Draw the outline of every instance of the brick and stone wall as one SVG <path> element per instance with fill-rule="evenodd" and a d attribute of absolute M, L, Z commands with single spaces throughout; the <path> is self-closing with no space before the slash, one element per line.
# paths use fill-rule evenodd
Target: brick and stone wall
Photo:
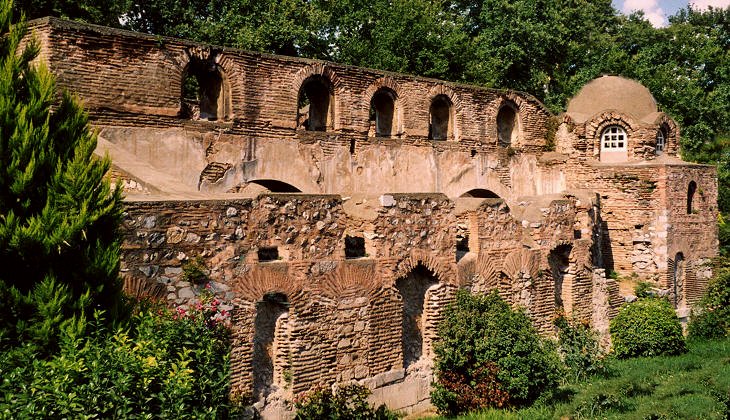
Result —
<path fill-rule="evenodd" d="M 290 396 L 318 385 L 358 379 L 373 388 L 416 386 L 422 399 L 402 399 L 399 408 L 408 409 L 427 401 L 432 346 L 442 311 L 460 286 L 484 293 L 496 288 L 512 305 L 524 307 L 541 330 L 551 334 L 550 318 L 562 306 L 576 316 L 589 317 L 596 309 L 592 293 L 589 239 L 573 240 L 577 208 L 574 196 L 542 203 L 540 209 L 525 201 L 524 221 L 515 217 L 502 199 L 470 199 L 472 207 L 456 217 L 455 202 L 440 194 L 398 194 L 376 197 L 372 213 L 352 211 L 342 197 L 295 194 L 272 194 L 251 199 L 192 201 L 128 201 L 124 220 L 123 275 L 166 288 L 168 302 L 184 306 L 193 302 L 206 286 L 233 310 L 235 338 L 232 359 L 234 393 L 256 397 L 272 394 Z M 466 275 L 457 263 L 457 230 L 465 228 L 477 235 L 478 250 Z M 570 247 L 569 267 L 561 274 L 562 291 L 556 292 L 556 279 L 549 262 L 552 249 Z M 202 257 L 210 280 L 205 284 L 192 284 L 183 277 L 183 266 L 197 257 Z M 345 258 L 346 236 L 361 234 L 366 238 L 370 252 L 363 258 Z M 259 262 L 260 248 L 276 248 L 280 259 Z M 535 241 L 535 248 L 527 251 L 522 244 L 527 240 Z M 604 299 L 598 306 L 611 306 Z M 559 305 L 556 293 L 563 299 Z"/>

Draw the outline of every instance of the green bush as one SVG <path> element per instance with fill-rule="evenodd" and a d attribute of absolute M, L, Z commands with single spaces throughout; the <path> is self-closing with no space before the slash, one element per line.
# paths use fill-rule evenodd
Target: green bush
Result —
<path fill-rule="evenodd" d="M 558 350 L 562 360 L 571 374 L 571 379 L 576 381 L 584 380 L 593 375 L 605 371 L 603 352 L 600 347 L 596 334 L 587 323 L 573 321 L 569 321 L 563 314 L 554 320 L 554 324 L 558 330 Z"/>
<path fill-rule="evenodd" d="M 488 295 L 474 295 L 462 290 L 457 293 L 456 300 L 445 309 L 443 322 L 439 325 L 439 342 L 435 345 L 437 381 L 431 394 L 433 404 L 441 413 L 453 415 L 475 408 L 524 405 L 532 402 L 545 392 L 555 388 L 561 375 L 560 359 L 552 343 L 542 340 L 524 312 L 514 310 L 495 292 Z"/>
<path fill-rule="evenodd" d="M 24 346 L 0 353 L 0 418 L 185 418 L 217 419 L 228 417 L 232 408 L 228 400 L 229 386 L 229 335 L 225 317 L 213 302 L 201 303 L 202 309 L 171 311 L 163 307 L 147 306 L 133 317 L 126 326 L 109 332 L 99 318 L 93 321 L 86 328 L 64 329 L 59 352 L 46 360 L 37 358 L 32 346 Z"/>
<path fill-rule="evenodd" d="M 610 329 L 613 351 L 618 358 L 665 355 L 674 355 L 686 352 L 686 347 L 680 323 L 673 308 L 666 299 L 658 298 L 645 298 L 623 306 L 616 317 L 610 322 Z"/>
<path fill-rule="evenodd" d="M 328 388 L 320 388 L 304 395 L 295 403 L 296 411 L 295 420 L 317 420 L 321 419 L 340 420 L 356 419 L 361 420 L 394 420 L 399 417 L 391 412 L 383 404 L 376 409 L 369 406 L 367 401 L 370 391 L 362 385 L 350 384 L 339 388 L 334 392 Z"/>
<path fill-rule="evenodd" d="M 651 283 L 647 282 L 639 282 L 636 286 L 634 290 L 635 295 L 639 298 L 644 298 L 651 297 L 652 293 L 653 286 Z"/>
<path fill-rule="evenodd" d="M 721 258 L 715 270 L 716 274 L 710 282 L 699 306 L 697 313 L 693 315 L 688 326 L 688 330 L 690 338 L 710 339 L 721 338 L 730 335 L 730 267 L 728 267 L 730 260 Z"/>

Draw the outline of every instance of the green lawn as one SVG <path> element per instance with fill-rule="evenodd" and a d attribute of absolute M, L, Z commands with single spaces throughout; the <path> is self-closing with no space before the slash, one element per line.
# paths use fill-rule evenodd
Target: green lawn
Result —
<path fill-rule="evenodd" d="M 610 360 L 607 364 L 609 369 L 607 374 L 582 383 L 565 385 L 558 390 L 558 397 L 549 402 L 538 403 L 532 407 L 519 410 L 489 410 L 481 413 L 464 416 L 458 419 L 564 419 L 594 418 L 647 419 L 730 419 L 730 338 L 719 341 L 689 343 L 689 353 L 680 356 L 644 358 L 625 360 Z"/>

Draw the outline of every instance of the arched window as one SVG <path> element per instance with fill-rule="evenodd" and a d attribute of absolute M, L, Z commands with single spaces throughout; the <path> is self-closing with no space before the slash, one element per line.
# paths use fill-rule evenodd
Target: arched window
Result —
<path fill-rule="evenodd" d="M 333 92 L 330 82 L 325 77 L 318 75 L 314 75 L 305 80 L 300 89 L 298 100 L 298 117 L 297 115 L 298 126 L 303 128 L 308 131 L 326 131 L 333 128 L 334 100 Z"/>
<path fill-rule="evenodd" d="M 267 395 L 277 388 L 285 388 L 287 380 L 286 372 L 291 370 L 291 353 L 288 340 L 289 332 L 289 303 L 286 296 L 280 293 L 267 293 L 256 305 L 256 315 L 254 319 L 254 329 L 252 363 L 253 373 L 253 387 L 254 397 L 258 399 Z"/>
<path fill-rule="evenodd" d="M 370 105 L 370 120 L 375 124 L 375 135 L 378 137 L 390 137 L 396 133 L 397 129 L 397 121 L 396 96 L 395 92 L 387 88 L 380 88 L 373 96 Z"/>
<path fill-rule="evenodd" d="M 508 147 L 517 142 L 519 132 L 517 106 L 510 102 L 501 107 L 497 115 L 498 144 L 503 147 Z"/>
<path fill-rule="evenodd" d="M 438 95 L 433 100 L 430 107 L 430 115 L 429 138 L 435 140 L 445 140 L 453 136 L 452 104 L 449 98 L 445 95 Z"/>
<path fill-rule="evenodd" d="M 627 137 L 624 128 L 617 125 L 607 127 L 602 133 L 601 138 L 601 145 L 602 151 L 622 151 L 626 150 Z"/>
<path fill-rule="evenodd" d="M 183 73 L 181 88 L 181 107 L 180 116 L 184 118 L 208 120 L 224 120 L 230 118 L 229 95 L 224 75 L 221 68 L 212 60 L 193 59 Z"/>
<path fill-rule="evenodd" d="M 695 181 L 691 181 L 688 186 L 687 197 L 687 214 L 693 214 L 694 210 L 693 205 L 693 200 L 695 192 L 696 192 L 697 186 Z"/>
<path fill-rule="evenodd" d="M 656 137 L 656 144 L 655 151 L 656 155 L 661 155 L 663 152 L 666 146 L 667 131 L 664 125 L 657 130 Z"/>

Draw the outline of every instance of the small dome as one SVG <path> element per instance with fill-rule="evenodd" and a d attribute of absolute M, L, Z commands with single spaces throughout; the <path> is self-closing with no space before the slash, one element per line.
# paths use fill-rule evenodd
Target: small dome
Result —
<path fill-rule="evenodd" d="M 568 104 L 567 112 L 577 123 L 583 123 L 598 113 L 609 110 L 613 110 L 630 115 L 640 120 L 650 119 L 658 111 L 656 102 L 649 90 L 636 81 L 618 76 L 603 76 L 593 80 L 584 86 Z"/>

